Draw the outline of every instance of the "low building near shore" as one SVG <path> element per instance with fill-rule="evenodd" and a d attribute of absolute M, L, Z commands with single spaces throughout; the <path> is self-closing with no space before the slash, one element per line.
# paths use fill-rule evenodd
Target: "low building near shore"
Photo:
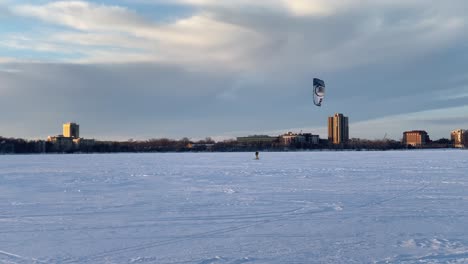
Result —
<path fill-rule="evenodd" d="M 426 131 L 422 130 L 413 130 L 411 131 L 405 131 L 403 134 L 403 139 L 402 143 L 407 146 L 417 147 L 421 147 L 431 142 L 428 134 Z"/>
<path fill-rule="evenodd" d="M 285 145 L 297 144 L 298 143 L 318 145 L 320 143 L 320 139 L 318 135 L 314 135 L 310 133 L 301 133 L 297 134 L 295 133 L 289 132 L 280 136 L 281 142 Z"/>
<path fill-rule="evenodd" d="M 47 138 L 47 142 L 51 143 L 51 148 L 47 151 L 56 152 L 70 152 L 74 150 L 74 145 L 73 138 L 69 137 L 66 137 L 62 135 L 57 135 L 55 136 L 50 136 Z"/>
<path fill-rule="evenodd" d="M 278 141 L 278 137 L 273 137 L 266 135 L 251 135 L 253 136 L 241 137 L 237 137 L 237 142 L 242 143 L 274 143 L 274 142 Z"/>

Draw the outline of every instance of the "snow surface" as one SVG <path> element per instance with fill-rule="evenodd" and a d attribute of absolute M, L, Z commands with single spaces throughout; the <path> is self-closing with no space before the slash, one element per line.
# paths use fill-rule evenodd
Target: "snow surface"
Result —
<path fill-rule="evenodd" d="M 0 263 L 247 263 L 468 263 L 468 151 L 444 150 L 440 151 L 351 152 L 314 152 L 260 153 L 261 161 L 254 160 L 254 153 L 123 154 L 0 156 Z"/>

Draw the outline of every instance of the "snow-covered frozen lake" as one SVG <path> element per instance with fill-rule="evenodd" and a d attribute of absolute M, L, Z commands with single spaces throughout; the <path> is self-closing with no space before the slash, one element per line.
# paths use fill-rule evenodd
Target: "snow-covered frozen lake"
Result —
<path fill-rule="evenodd" d="M 260 153 L 260 161 L 254 160 L 254 153 L 224 153 L 141 154 L 0 156 L 0 263 L 310 263 L 468 263 L 468 151 L 436 151 Z"/>

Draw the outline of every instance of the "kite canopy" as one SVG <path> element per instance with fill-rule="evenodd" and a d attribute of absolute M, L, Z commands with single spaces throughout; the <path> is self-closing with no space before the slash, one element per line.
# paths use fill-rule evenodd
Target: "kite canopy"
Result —
<path fill-rule="evenodd" d="M 313 79 L 314 95 L 314 104 L 317 106 L 321 106 L 323 99 L 325 95 L 325 85 L 324 81 L 316 78 Z"/>

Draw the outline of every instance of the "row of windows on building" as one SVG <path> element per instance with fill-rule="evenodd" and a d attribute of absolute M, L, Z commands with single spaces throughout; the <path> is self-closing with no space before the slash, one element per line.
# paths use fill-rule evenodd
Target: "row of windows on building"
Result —
<path fill-rule="evenodd" d="M 289 145 L 297 143 L 319 144 L 320 139 L 318 135 L 314 135 L 310 133 L 295 133 L 289 132 L 280 136 L 276 137 L 265 135 L 256 135 L 244 137 L 237 137 L 237 142 L 246 144 L 271 143 L 279 142 L 285 145 Z"/>

